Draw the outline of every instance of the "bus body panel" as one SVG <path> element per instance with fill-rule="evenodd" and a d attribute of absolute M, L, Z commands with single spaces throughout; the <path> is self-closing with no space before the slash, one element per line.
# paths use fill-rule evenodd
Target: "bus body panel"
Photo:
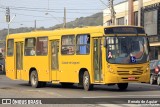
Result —
<path fill-rule="evenodd" d="M 39 81 L 44 81 L 48 82 L 55 81 L 64 82 L 75 83 L 79 83 L 79 74 L 81 69 L 87 69 L 90 75 L 90 80 L 92 84 L 99 84 L 97 83 L 104 84 L 120 83 L 139 82 L 148 82 L 149 80 L 150 72 L 148 68 L 146 72 L 146 70 L 149 66 L 149 62 L 141 64 L 134 64 L 136 65 L 128 64 L 123 65 L 121 64 L 111 64 L 106 61 L 106 47 L 104 47 L 105 43 L 104 42 L 104 28 L 106 27 L 88 27 L 84 28 L 66 29 L 51 31 L 40 31 L 28 33 L 16 34 L 11 35 L 7 36 L 7 40 L 11 38 L 14 38 L 14 44 L 20 40 L 24 45 L 25 43 L 25 38 L 27 38 L 36 37 L 34 38 L 46 36 L 48 37 L 48 54 L 45 56 L 23 56 L 23 68 L 18 75 L 16 74 L 15 63 L 15 55 L 11 56 L 6 56 L 6 76 L 12 79 L 17 79 L 16 76 L 17 75 L 19 80 L 20 79 L 28 81 L 29 81 L 29 73 L 31 69 L 36 69 L 38 74 L 38 77 Z M 80 55 L 76 54 L 76 47 L 75 49 L 75 53 L 72 55 L 62 55 L 61 52 L 61 47 L 62 43 L 61 40 L 62 35 L 75 35 L 75 38 L 77 34 L 90 34 L 90 53 L 86 55 Z M 96 82 L 96 77 L 94 69 L 94 53 L 95 49 L 94 44 L 94 40 L 99 37 L 101 41 L 102 39 L 102 43 L 98 45 L 101 47 L 102 54 L 101 58 L 102 57 L 101 61 L 102 65 L 101 71 L 102 71 L 99 77 L 101 76 L 103 80 L 97 81 Z M 59 69 L 55 70 L 52 70 L 51 65 L 51 42 L 57 40 L 59 40 L 59 51 L 58 55 Z M 126 67 L 131 73 L 138 68 L 135 67 L 139 67 L 142 66 L 141 70 L 144 72 L 140 75 L 120 75 L 116 72 L 121 71 L 126 71 Z M 135 80 L 128 80 L 130 79 L 134 79 L 131 77 L 135 77 Z M 24 54 L 25 45 L 23 48 L 23 52 Z M 121 79 L 123 78 L 128 78 L 125 80 Z M 134 69 L 130 69 L 131 66 Z M 132 35 L 129 35 L 125 34 L 125 35 L 130 36 Z M 116 35 L 111 35 L 114 36 Z M 14 48 L 15 50 L 15 45 Z M 113 71 L 110 70 L 112 69 Z"/>
<path fill-rule="evenodd" d="M 140 64 L 126 65 L 109 64 L 105 64 L 109 67 L 104 67 L 106 68 L 105 71 L 106 72 L 105 75 L 105 84 L 114 83 L 118 83 L 116 82 L 120 83 L 133 82 L 144 82 L 148 83 L 150 78 L 150 69 L 146 69 L 149 68 L 149 64 L 147 63 L 143 64 Z M 112 71 L 110 70 L 111 68 L 112 70 Z"/>
<path fill-rule="evenodd" d="M 6 66 L 5 64 L 6 68 L 6 75 L 7 77 L 12 79 L 15 80 L 16 78 L 16 73 L 14 67 L 15 69 L 14 64 L 14 60 L 15 62 L 14 57 L 14 56 L 10 57 L 7 57 L 6 60 Z"/>
<path fill-rule="evenodd" d="M 31 56 L 27 56 L 25 57 L 24 58 L 24 71 L 25 71 L 24 75 L 27 75 L 22 78 L 25 80 L 29 80 L 29 72 L 31 68 L 35 68 L 38 74 L 38 77 L 40 81 L 48 81 L 50 80 L 49 75 L 50 75 L 49 72 L 50 74 L 49 69 L 49 65 L 48 67 L 49 61 L 47 56 L 36 56 L 38 57 Z"/>

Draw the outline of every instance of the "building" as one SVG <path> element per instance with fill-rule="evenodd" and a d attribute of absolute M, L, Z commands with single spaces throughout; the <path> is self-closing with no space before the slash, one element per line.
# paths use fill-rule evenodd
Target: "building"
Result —
<path fill-rule="evenodd" d="M 147 34 L 148 34 L 151 48 L 151 60 L 156 59 L 160 59 L 160 0 L 143 0 L 143 5 L 141 9 L 141 18 L 140 23 L 142 27 L 143 25 Z M 116 16 L 115 23 L 117 25 L 128 25 L 129 15 L 129 5 L 128 0 L 125 1 L 117 4 L 114 7 L 116 13 L 115 16 Z M 133 3 L 133 21 L 133 25 L 138 25 L 138 0 L 134 0 Z M 108 26 L 111 25 L 110 9 L 106 9 L 104 10 L 103 11 L 103 20 L 104 26 Z"/>

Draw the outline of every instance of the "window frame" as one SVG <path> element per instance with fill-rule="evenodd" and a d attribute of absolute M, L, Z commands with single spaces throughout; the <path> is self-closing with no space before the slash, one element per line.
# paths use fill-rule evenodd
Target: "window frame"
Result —
<path fill-rule="evenodd" d="M 66 35 L 62 35 L 61 38 L 61 55 L 75 55 L 76 51 L 75 53 L 76 49 L 76 41 L 75 40 L 76 38 L 74 34 L 70 34 Z M 62 40 L 63 42 L 63 37 L 67 37 L 65 36 L 70 36 L 74 37 L 73 42 L 75 42 L 71 45 L 63 45 L 63 44 Z M 66 54 L 62 53 L 62 48 L 63 46 L 66 47 L 73 46 L 74 50 L 73 54 Z"/>
<path fill-rule="evenodd" d="M 24 42 L 24 56 L 36 56 L 36 37 L 32 37 L 28 38 L 25 38 Z M 33 55 L 27 55 L 25 54 L 26 52 L 26 40 L 29 39 L 34 39 L 35 40 L 34 43 L 34 47 L 27 47 L 28 48 L 34 48 L 35 50 L 35 54 Z"/>
<path fill-rule="evenodd" d="M 7 42 L 7 57 L 12 57 L 14 54 L 14 39 L 8 39 Z M 8 52 L 8 48 L 9 44 L 8 46 L 9 40 L 13 40 L 13 44 L 12 51 L 12 55 L 9 55 Z"/>
<path fill-rule="evenodd" d="M 48 48 L 49 46 L 48 45 L 49 41 L 48 43 L 49 39 L 48 41 L 48 36 L 40 36 L 42 37 L 37 37 L 36 39 L 35 48 L 36 46 L 35 50 L 35 54 L 38 56 L 47 56 L 48 54 Z M 39 54 L 41 55 L 37 54 L 37 48 L 38 44 L 37 46 L 38 40 L 38 38 L 47 38 L 47 47 L 42 47 L 47 49 L 47 53 L 45 54 Z"/>
<path fill-rule="evenodd" d="M 91 44 L 91 35 L 88 33 L 86 34 L 77 34 L 76 37 L 76 55 L 89 55 L 90 54 Z M 82 36 L 86 35 L 87 35 L 87 38 L 89 35 L 89 41 L 90 43 L 88 44 L 77 44 L 78 40 L 78 37 Z M 89 44 L 89 53 L 83 54 L 77 53 L 77 47 L 80 46 L 88 46 Z"/>
<path fill-rule="evenodd" d="M 116 19 L 116 24 L 119 25 L 125 25 L 125 17 L 120 17 Z M 123 21 L 123 24 L 120 23 Z M 123 19 L 123 20 L 122 21 L 122 19 Z"/>

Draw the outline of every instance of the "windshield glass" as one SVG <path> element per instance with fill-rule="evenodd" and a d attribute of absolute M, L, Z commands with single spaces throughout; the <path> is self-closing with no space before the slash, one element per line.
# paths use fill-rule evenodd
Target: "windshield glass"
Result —
<path fill-rule="evenodd" d="M 107 37 L 105 38 L 105 42 L 107 43 L 106 47 L 107 57 L 106 57 L 108 62 L 111 63 L 121 64 L 121 63 L 125 64 L 132 63 L 144 63 L 148 61 L 149 59 L 148 51 L 148 47 L 147 38 L 143 36 L 121 36 L 119 37 L 115 36 L 117 37 L 113 36 L 115 37 Z"/>

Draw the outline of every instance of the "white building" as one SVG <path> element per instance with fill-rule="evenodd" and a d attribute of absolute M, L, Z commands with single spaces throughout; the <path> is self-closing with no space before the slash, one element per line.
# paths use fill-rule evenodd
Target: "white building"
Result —
<path fill-rule="evenodd" d="M 143 0 L 143 7 L 141 9 L 141 26 L 144 26 L 145 30 L 149 37 L 151 49 L 151 59 L 160 59 L 160 0 Z M 128 1 L 124 1 L 124 2 L 119 3 L 114 6 L 115 12 L 116 12 L 115 17 L 116 15 L 115 24 L 118 25 L 128 25 L 128 15 L 129 5 Z M 104 10 L 103 11 L 103 22 L 104 26 L 109 26 L 111 24 L 111 20 L 110 9 L 108 8 Z M 133 5 L 133 13 L 134 25 L 138 25 L 138 0 L 134 0 Z"/>

